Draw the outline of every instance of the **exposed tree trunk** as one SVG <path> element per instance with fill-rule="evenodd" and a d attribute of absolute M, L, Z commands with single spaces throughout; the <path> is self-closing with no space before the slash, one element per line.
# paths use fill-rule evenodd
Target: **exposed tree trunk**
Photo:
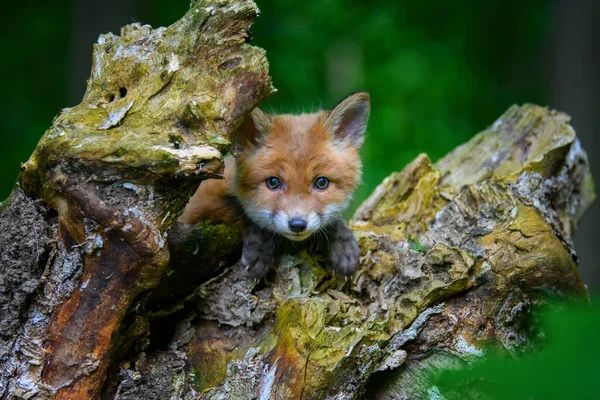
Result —
<path fill-rule="evenodd" d="M 421 376 L 430 369 L 448 367 L 480 355 L 485 344 L 512 351 L 529 344 L 531 307 L 549 293 L 583 297 L 587 293 L 578 273 L 570 235 L 595 196 L 587 160 L 565 115 L 532 105 L 513 106 L 489 128 L 433 165 L 423 154 L 401 172 L 386 178 L 350 221 L 362 249 L 361 268 L 349 279 L 332 276 L 318 255 L 284 256 L 263 282 L 249 280 L 238 261 L 240 237 L 230 226 L 202 224 L 184 239 L 176 227 L 166 234 L 199 181 L 217 175 L 230 133 L 244 115 L 272 91 L 264 52 L 243 42 L 257 11 L 252 1 L 195 1 L 187 15 L 169 28 L 153 30 L 137 25 L 125 27 L 120 38 L 106 34 L 95 47 L 93 72 L 83 103 L 60 114 L 23 168 L 19 186 L 2 206 L 1 265 L 0 397 L 7 398 L 224 399 L 381 399 L 425 397 L 429 389 Z"/>
<path fill-rule="evenodd" d="M 172 385 L 169 391 L 160 384 L 160 390 L 185 398 L 220 399 L 325 399 L 398 399 L 429 398 L 425 374 L 435 368 L 449 368 L 483 354 L 485 345 L 513 351 L 530 346 L 531 308 L 552 293 L 567 296 L 586 296 L 586 290 L 580 278 L 570 238 L 578 221 L 594 199 L 593 185 L 586 158 L 565 115 L 533 105 L 513 106 L 489 128 L 433 165 L 423 154 L 401 172 L 388 177 L 362 205 L 351 222 L 363 253 L 359 271 L 347 280 L 331 276 L 319 257 L 304 254 L 283 257 L 264 283 L 247 280 L 239 263 L 225 269 L 220 275 L 204 283 L 174 308 L 178 322 L 171 341 L 140 356 L 137 362 L 122 369 L 118 382 L 117 399 L 157 398 L 156 376 Z M 205 239 L 221 228 L 224 237 L 229 237 L 225 227 L 198 226 L 188 243 L 178 249 L 179 260 L 192 260 L 194 252 L 201 267 L 217 269 L 217 263 L 206 264 L 207 254 L 214 254 Z M 171 264 L 174 271 L 187 263 Z"/>
<path fill-rule="evenodd" d="M 102 35 L 95 46 L 92 72 L 83 101 L 78 106 L 63 110 L 43 137 L 29 160 L 23 165 L 19 183 L 9 199 L 2 204 L 0 307 L 2 328 L 0 335 L 0 398 L 28 398 L 89 399 L 99 395 L 112 359 L 118 359 L 134 339 L 128 336 L 118 337 L 124 326 L 134 326 L 125 334 L 142 335 L 145 320 L 137 317 L 145 292 L 157 285 L 170 259 L 165 234 L 201 180 L 219 174 L 223 154 L 228 148 L 228 135 L 247 113 L 273 91 L 264 51 L 246 44 L 247 33 L 258 11 L 253 1 L 193 1 L 189 13 L 167 29 L 134 24 L 123 27 L 120 37 L 110 34 Z"/>

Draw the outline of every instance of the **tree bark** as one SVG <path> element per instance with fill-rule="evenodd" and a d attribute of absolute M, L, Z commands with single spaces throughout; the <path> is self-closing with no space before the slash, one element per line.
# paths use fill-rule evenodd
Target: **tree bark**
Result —
<path fill-rule="evenodd" d="M 332 276 L 319 255 L 282 256 L 264 281 L 249 280 L 239 262 L 240 236 L 232 227 L 202 223 L 189 234 L 171 227 L 200 180 L 218 176 L 230 133 L 250 110 L 273 91 L 264 52 L 243 42 L 257 11 L 252 1 L 205 0 L 192 2 L 191 10 L 173 26 L 154 30 L 136 24 L 125 27 L 119 37 L 104 34 L 95 47 L 93 71 L 83 103 L 60 113 L 23 169 L 18 186 L 0 210 L 5 233 L 1 234 L 0 333 L 0 398 L 229 399 L 410 399 L 427 397 L 426 371 L 448 368 L 480 356 L 490 344 L 510 352 L 526 349 L 530 342 L 532 308 L 551 294 L 586 297 L 570 239 L 577 223 L 595 197 L 586 156 L 564 114 L 533 105 L 513 106 L 486 130 L 433 165 L 425 154 L 385 180 L 350 220 L 362 252 L 360 268 L 350 279 Z"/>
<path fill-rule="evenodd" d="M 240 122 L 243 117 L 273 91 L 264 50 L 246 44 L 249 29 L 259 10 L 252 1 L 193 1 L 189 12 L 169 28 L 154 29 L 138 24 L 126 25 L 119 36 L 103 34 L 95 45 L 92 71 L 84 98 L 78 106 L 62 110 L 39 143 L 31 158 L 23 164 L 19 182 L 9 199 L 2 204 L 0 304 L 2 308 L 0 342 L 0 398 L 20 398 L 88 399 L 98 397 L 110 366 L 144 330 L 145 320 L 138 316 L 148 290 L 157 285 L 169 261 L 166 233 L 201 180 L 219 175 L 223 154 L 228 148 L 228 135 Z M 132 327 L 119 337 L 125 326 Z"/>
<path fill-rule="evenodd" d="M 156 376 L 163 380 L 159 389 L 183 398 L 218 399 L 407 399 L 430 398 L 425 375 L 435 369 L 452 368 L 481 356 L 489 346 L 513 352 L 529 349 L 536 326 L 533 309 L 551 294 L 567 297 L 586 297 L 586 290 L 580 278 L 571 239 L 576 224 L 595 197 L 587 160 L 566 115 L 534 105 L 513 106 L 486 130 L 433 165 L 423 154 L 401 171 L 386 178 L 350 221 L 362 251 L 360 268 L 349 280 L 331 275 L 317 255 L 284 256 L 264 282 L 248 281 L 240 264 L 228 266 L 220 275 L 203 283 L 179 303 L 176 326 L 162 348 L 154 348 L 120 371 L 116 399 L 156 398 Z M 210 247 L 197 240 L 226 227 L 199 225 L 187 244 L 177 250 L 190 260 Z M 196 260 L 206 260 L 206 252 Z"/>

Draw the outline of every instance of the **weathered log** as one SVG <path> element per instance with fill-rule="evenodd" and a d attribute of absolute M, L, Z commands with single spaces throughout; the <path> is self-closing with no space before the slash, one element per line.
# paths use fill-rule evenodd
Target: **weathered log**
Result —
<path fill-rule="evenodd" d="M 283 256 L 264 281 L 250 281 L 239 264 L 239 234 L 229 226 L 201 224 L 180 245 L 172 246 L 176 230 L 165 236 L 197 183 L 220 172 L 221 156 L 228 148 L 227 136 L 253 107 L 272 91 L 264 52 L 243 42 L 257 11 L 252 1 L 193 1 L 191 9 L 180 21 L 163 30 L 134 24 L 124 28 L 121 37 L 102 35 L 95 49 L 93 71 L 82 105 L 62 111 L 23 168 L 18 187 L 1 207 L 0 268 L 0 397 L 7 398 L 227 399 L 421 398 L 429 389 L 422 377 L 427 370 L 451 366 L 479 355 L 489 344 L 512 352 L 529 344 L 530 310 L 549 293 L 585 297 L 570 238 L 576 224 L 595 197 L 585 155 L 565 115 L 536 106 L 512 107 L 490 128 L 434 165 L 422 154 L 402 172 L 389 176 L 360 208 L 351 222 L 362 250 L 360 270 L 349 279 L 332 276 L 318 255 Z M 170 239 L 173 258 L 165 244 Z"/>
<path fill-rule="evenodd" d="M 246 44 L 249 29 L 259 11 L 253 1 L 193 0 L 189 12 L 168 28 L 153 29 L 136 23 L 123 28 L 120 36 L 102 34 L 95 45 L 92 72 L 81 104 L 61 111 L 40 141 L 31 158 L 23 164 L 19 181 L 10 198 L 2 203 L 0 309 L 0 398 L 23 398 L 89 399 L 99 396 L 111 360 L 127 349 L 134 337 L 142 334 L 147 323 L 138 311 L 143 305 L 143 294 L 157 285 L 169 261 L 166 233 L 201 180 L 219 175 L 223 154 L 228 148 L 228 136 L 244 116 L 273 91 L 264 50 Z M 134 336 L 119 336 L 119 332 L 131 324 L 126 333 Z"/>
<path fill-rule="evenodd" d="M 570 237 L 579 219 L 595 197 L 585 153 L 580 147 L 566 115 L 534 105 L 514 106 L 487 129 L 434 165 L 422 154 L 403 171 L 388 177 L 359 209 L 351 222 L 362 249 L 361 269 L 348 280 L 330 275 L 317 255 L 284 256 L 265 282 L 248 281 L 239 263 L 227 268 L 218 276 L 202 284 L 178 306 L 180 322 L 169 345 L 138 356 L 138 360 L 121 369 L 117 384 L 117 399 L 161 398 L 158 390 L 184 398 L 219 399 L 325 399 L 398 399 L 427 398 L 429 388 L 424 376 L 434 368 L 448 368 L 482 354 L 489 345 L 512 352 L 527 348 L 530 342 L 532 308 L 550 293 L 574 297 L 586 296 L 586 290 L 580 278 Z M 210 227 L 198 226 L 197 238 Z"/>

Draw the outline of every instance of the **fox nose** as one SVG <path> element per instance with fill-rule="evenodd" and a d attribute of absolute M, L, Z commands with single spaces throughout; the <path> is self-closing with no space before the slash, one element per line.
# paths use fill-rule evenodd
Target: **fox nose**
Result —
<path fill-rule="evenodd" d="M 288 223 L 290 231 L 297 233 L 301 232 L 305 230 L 307 226 L 307 222 L 303 219 L 298 217 L 297 217 L 290 219 Z"/>

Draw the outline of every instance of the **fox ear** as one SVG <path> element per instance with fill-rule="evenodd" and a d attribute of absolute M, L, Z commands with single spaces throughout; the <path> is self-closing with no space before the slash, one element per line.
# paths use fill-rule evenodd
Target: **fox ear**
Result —
<path fill-rule="evenodd" d="M 370 112 L 370 97 L 369 93 L 363 92 L 359 92 L 350 95 L 343 100 L 330 112 L 325 121 L 325 127 L 339 140 L 347 141 L 357 148 L 361 147 L 364 141 L 364 136 Z"/>
<path fill-rule="evenodd" d="M 242 123 L 235 132 L 232 137 L 233 149 L 233 155 L 236 157 L 242 153 L 249 147 L 259 145 L 262 138 L 266 136 L 272 127 L 272 120 L 271 116 L 263 112 L 256 107 L 251 113 L 247 115 Z"/>

